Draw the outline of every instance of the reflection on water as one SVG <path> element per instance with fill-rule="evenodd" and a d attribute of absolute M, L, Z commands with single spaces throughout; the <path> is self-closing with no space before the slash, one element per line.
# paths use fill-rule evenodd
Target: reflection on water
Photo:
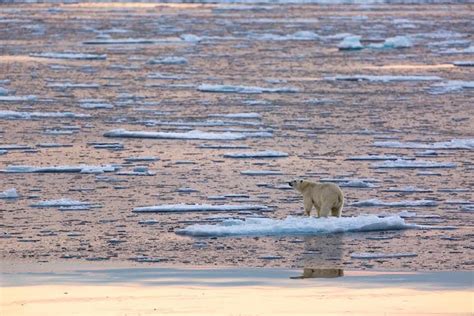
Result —
<path fill-rule="evenodd" d="M 290 279 L 297 279 L 316 278 L 336 278 L 344 276 L 344 271 L 343 269 L 333 268 L 304 268 L 303 270 L 303 274 L 300 276 L 294 277 L 290 277 Z"/>

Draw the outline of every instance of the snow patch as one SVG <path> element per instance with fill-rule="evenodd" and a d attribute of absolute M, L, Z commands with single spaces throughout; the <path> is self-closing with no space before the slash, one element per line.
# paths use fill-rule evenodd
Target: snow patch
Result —
<path fill-rule="evenodd" d="M 90 118 L 92 115 L 85 114 L 81 114 L 70 112 L 22 112 L 5 110 L 0 112 L 0 119 L 21 119 L 26 120 L 36 118 Z"/>

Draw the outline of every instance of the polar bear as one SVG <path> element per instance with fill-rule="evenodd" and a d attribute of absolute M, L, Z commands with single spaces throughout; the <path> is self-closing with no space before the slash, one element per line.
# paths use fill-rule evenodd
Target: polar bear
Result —
<path fill-rule="evenodd" d="M 318 217 L 327 217 L 330 215 L 340 217 L 344 201 L 343 191 L 336 184 L 330 183 L 319 183 L 303 180 L 294 180 L 288 183 L 289 185 L 298 191 L 303 194 L 304 209 L 305 215 L 309 216 L 313 206 L 316 208 Z"/>

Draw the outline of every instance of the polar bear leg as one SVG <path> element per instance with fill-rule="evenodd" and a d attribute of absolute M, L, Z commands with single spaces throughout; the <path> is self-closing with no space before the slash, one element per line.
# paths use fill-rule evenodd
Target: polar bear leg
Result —
<path fill-rule="evenodd" d="M 304 198 L 304 215 L 309 216 L 313 205 L 311 198 Z"/>
<path fill-rule="evenodd" d="M 333 207 L 331 210 L 331 216 L 340 217 L 341 215 L 341 211 L 342 207 Z"/>
<path fill-rule="evenodd" d="M 326 203 L 321 206 L 320 218 L 321 217 L 328 217 L 331 213 L 331 204 Z"/>

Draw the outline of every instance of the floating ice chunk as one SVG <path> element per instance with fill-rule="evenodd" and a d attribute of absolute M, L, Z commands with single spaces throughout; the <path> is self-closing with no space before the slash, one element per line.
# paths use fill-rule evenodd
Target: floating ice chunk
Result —
<path fill-rule="evenodd" d="M 365 188 L 373 188 L 378 187 L 372 183 L 361 180 L 349 180 L 351 181 L 343 182 L 339 183 L 339 186 L 342 187 Z"/>
<path fill-rule="evenodd" d="M 2 192 L 0 192 L 0 199 L 11 199 L 18 198 L 19 196 L 15 188 L 10 188 L 12 189 L 8 189 Z"/>
<path fill-rule="evenodd" d="M 284 174 L 280 171 L 270 170 L 245 170 L 240 172 L 242 175 L 257 176 L 262 176 L 269 175 L 267 176 L 278 175 L 282 175 Z"/>
<path fill-rule="evenodd" d="M 397 36 L 385 39 L 383 46 L 385 48 L 408 48 L 413 46 L 411 39 L 405 36 Z"/>
<path fill-rule="evenodd" d="M 267 34 L 269 33 L 261 34 L 255 34 L 250 37 L 252 38 L 264 41 L 305 41 L 316 40 L 320 38 L 321 37 L 317 34 L 311 31 L 298 31 L 293 34 L 284 35 L 274 34 Z"/>
<path fill-rule="evenodd" d="M 156 161 L 160 159 L 158 157 L 150 156 L 143 156 L 141 157 L 132 157 L 124 158 L 125 161 L 130 162 L 141 162 Z"/>
<path fill-rule="evenodd" d="M 9 92 L 10 91 L 5 88 L 1 87 L 0 88 L 0 96 L 3 96 L 8 94 Z"/>
<path fill-rule="evenodd" d="M 366 260 L 375 259 L 384 259 L 397 258 L 414 257 L 418 256 L 417 254 L 413 253 L 393 253 L 389 254 L 385 253 L 377 253 L 373 252 L 375 253 L 353 253 L 351 254 L 351 258 L 356 259 L 368 259 Z"/>
<path fill-rule="evenodd" d="M 413 161 L 401 160 L 397 160 L 395 161 L 387 161 L 380 163 L 373 164 L 374 167 L 379 168 L 455 168 L 457 164 L 453 163 L 443 163 L 428 161 Z"/>
<path fill-rule="evenodd" d="M 6 169 L 0 170 L 0 173 L 79 173 L 85 170 L 93 170 L 97 171 L 102 170 L 102 172 L 110 172 L 115 171 L 115 167 L 111 165 L 99 166 L 89 166 L 85 165 L 69 166 L 60 166 L 38 167 L 22 165 L 8 165 Z"/>
<path fill-rule="evenodd" d="M 406 211 L 401 211 L 403 212 L 399 212 L 398 215 L 399 216 L 403 218 L 441 218 L 439 215 L 435 214 L 417 214 L 416 212 Z"/>
<path fill-rule="evenodd" d="M 27 119 L 25 120 L 36 118 L 90 118 L 92 115 L 85 114 L 81 114 L 70 112 L 22 112 L 5 110 L 0 112 L 0 119 Z"/>
<path fill-rule="evenodd" d="M 81 108 L 88 109 L 110 109 L 115 107 L 112 104 L 108 103 L 98 100 L 97 101 L 93 100 L 81 100 L 79 105 Z"/>
<path fill-rule="evenodd" d="M 160 213 L 177 212 L 223 212 L 246 211 L 267 211 L 269 207 L 262 205 L 243 204 L 237 205 L 220 205 L 198 204 L 171 204 L 167 205 L 163 205 L 143 207 L 138 207 L 133 209 L 133 212 L 156 212 Z"/>
<path fill-rule="evenodd" d="M 390 155 L 366 155 L 364 156 L 353 156 L 346 158 L 346 160 L 363 161 L 386 160 L 397 160 L 402 158 L 400 156 Z"/>
<path fill-rule="evenodd" d="M 51 83 L 47 84 L 47 87 L 53 88 L 72 89 L 96 89 L 100 88 L 100 85 L 95 83 L 74 83 L 68 82 L 60 83 L 62 82 L 58 82 L 54 83 Z"/>
<path fill-rule="evenodd" d="M 472 61 L 455 61 L 454 60 L 453 65 L 460 67 L 474 67 L 474 60 L 470 60 Z"/>
<path fill-rule="evenodd" d="M 89 202 L 83 202 L 66 198 L 61 198 L 63 199 L 42 201 L 37 203 L 32 204 L 29 206 L 36 207 L 67 207 L 80 206 L 84 206 L 91 205 L 91 203 Z"/>
<path fill-rule="evenodd" d="M 250 152 L 234 153 L 225 153 L 223 156 L 227 158 L 270 158 L 289 157 L 288 153 L 276 151 L 267 150 L 267 151 Z"/>
<path fill-rule="evenodd" d="M 33 148 L 27 145 L 22 145 L 12 144 L 10 145 L 0 145 L 0 150 L 28 150 Z"/>
<path fill-rule="evenodd" d="M 151 79 L 158 79 L 175 80 L 180 80 L 185 79 L 185 77 L 169 73 L 152 73 L 147 76 L 147 77 Z"/>
<path fill-rule="evenodd" d="M 273 93 L 294 93 L 298 92 L 298 89 L 291 87 L 287 87 L 267 88 L 252 86 L 245 86 L 225 85 L 221 85 L 203 84 L 199 86 L 198 85 L 197 90 L 202 92 L 225 93 L 235 93 L 250 94 Z"/>
<path fill-rule="evenodd" d="M 0 102 L 17 102 L 32 101 L 36 101 L 37 99 L 38 98 L 34 95 L 20 96 L 4 96 L 0 95 Z"/>
<path fill-rule="evenodd" d="M 0 155 L 3 155 L 9 153 L 7 152 L 9 151 L 5 150 L 0 149 Z"/>
<path fill-rule="evenodd" d="M 359 36 L 350 35 L 350 36 L 345 37 L 338 45 L 339 50 L 359 50 L 363 48 L 363 47 L 360 41 L 361 37 Z"/>
<path fill-rule="evenodd" d="M 202 39 L 202 38 L 196 35 L 192 34 L 183 34 L 179 36 L 182 40 L 186 42 L 197 43 L 203 40 Z"/>
<path fill-rule="evenodd" d="M 428 90 L 430 94 L 442 94 L 446 93 L 463 91 L 465 89 L 474 89 L 474 81 L 448 80 L 450 81 L 443 82 L 436 84 L 432 85 L 429 90 Z"/>
<path fill-rule="evenodd" d="M 368 199 L 370 200 L 365 200 L 354 202 L 350 204 L 351 206 L 360 207 L 374 207 L 378 206 L 387 207 L 424 207 L 437 206 L 437 202 L 432 200 L 422 200 L 408 201 L 386 202 L 382 201 L 378 199 Z"/>
<path fill-rule="evenodd" d="M 453 139 L 449 141 L 429 143 L 411 142 L 388 141 L 380 142 L 375 142 L 374 145 L 376 147 L 397 148 L 418 149 L 434 149 L 438 150 L 443 149 L 474 149 L 474 139 Z"/>
<path fill-rule="evenodd" d="M 209 149 L 249 149 L 250 147 L 246 145 L 239 145 L 221 144 L 223 145 L 217 144 L 202 144 L 198 146 L 198 148 Z"/>
<path fill-rule="evenodd" d="M 256 218 L 247 218 L 242 220 L 236 219 L 226 220 L 216 225 L 209 225 L 195 224 L 176 231 L 177 234 L 189 235 L 198 237 L 223 236 L 267 236 L 290 235 L 311 235 L 352 232 L 399 230 L 413 228 L 417 228 L 416 224 L 407 224 L 400 216 L 394 216 L 381 218 L 374 215 L 362 215 L 355 217 L 327 218 L 299 217 L 289 216 L 284 219 Z"/>
<path fill-rule="evenodd" d="M 414 76 L 396 75 L 339 75 L 331 77 L 325 77 L 324 80 L 338 81 L 342 80 L 343 81 L 358 81 L 381 82 L 390 82 L 411 81 L 435 81 L 442 80 L 442 78 L 435 76 L 424 76 L 418 75 Z"/>
<path fill-rule="evenodd" d="M 68 53 L 62 52 L 64 53 L 31 53 L 30 56 L 35 57 L 43 58 L 64 59 L 90 60 L 104 60 L 108 57 L 107 56 L 106 54 L 74 53 Z"/>
<path fill-rule="evenodd" d="M 105 137 L 135 138 L 143 138 L 166 139 L 176 139 L 199 140 L 239 140 L 247 138 L 247 136 L 241 133 L 234 133 L 230 132 L 218 133 L 203 132 L 198 130 L 180 133 L 176 132 L 158 132 L 136 131 L 128 131 L 124 129 L 116 129 L 104 133 Z"/>
<path fill-rule="evenodd" d="M 150 64 L 164 64 L 175 65 L 186 64 L 188 63 L 187 59 L 183 57 L 169 56 L 170 57 L 156 58 L 151 59 L 147 62 Z"/>
<path fill-rule="evenodd" d="M 433 190 L 427 189 L 418 188 L 411 186 L 406 186 L 408 187 L 396 188 L 390 188 L 386 190 L 383 190 L 383 192 L 391 192 L 410 193 L 428 193 L 433 192 Z"/>
<path fill-rule="evenodd" d="M 180 42 L 182 40 L 178 38 L 160 39 L 155 39 L 133 38 L 123 38 L 121 39 L 101 39 L 84 41 L 83 44 L 90 45 L 128 45 L 145 44 L 168 43 L 176 42 Z"/>
<path fill-rule="evenodd" d="M 261 115 L 257 113 L 232 113 L 228 114 L 209 114 L 208 117 L 218 117 L 234 119 L 256 119 L 260 120 L 261 119 Z"/>
<path fill-rule="evenodd" d="M 472 45 L 466 48 L 460 49 L 453 48 L 446 50 L 441 53 L 446 54 L 473 54 L 474 52 L 474 45 Z"/>

